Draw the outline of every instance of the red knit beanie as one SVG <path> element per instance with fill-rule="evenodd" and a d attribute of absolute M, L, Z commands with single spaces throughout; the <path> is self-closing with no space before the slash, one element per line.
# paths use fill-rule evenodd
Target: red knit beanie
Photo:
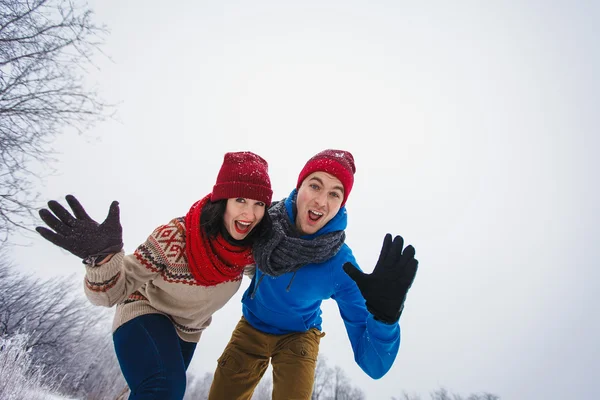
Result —
<path fill-rule="evenodd" d="M 268 172 L 268 163 L 261 157 L 251 152 L 230 152 L 225 154 L 224 159 L 211 195 L 211 201 L 215 201 L 224 199 L 241 197 L 265 202 L 268 207 L 271 203 L 272 191 L 270 179 Z"/>
<path fill-rule="evenodd" d="M 331 174 L 341 181 L 344 188 L 344 197 L 341 206 L 345 204 L 350 193 L 354 182 L 354 174 L 356 170 L 353 156 L 349 151 L 329 149 L 320 152 L 308 160 L 308 161 L 300 173 L 297 184 L 297 189 L 299 188 L 306 177 L 316 171 L 322 171 Z"/>

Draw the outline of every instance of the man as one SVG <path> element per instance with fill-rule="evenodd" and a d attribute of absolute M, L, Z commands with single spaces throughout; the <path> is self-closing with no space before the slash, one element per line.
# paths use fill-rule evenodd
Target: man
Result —
<path fill-rule="evenodd" d="M 353 186 L 355 169 L 354 158 L 350 152 L 341 150 L 324 150 L 310 159 L 300 173 L 296 187 L 287 198 L 273 205 L 269 211 L 273 226 L 268 235 L 257 240 L 253 247 L 257 270 L 252 282 L 243 297 L 243 316 L 218 362 L 209 396 L 210 400 L 233 399 L 249 399 L 271 361 L 273 369 L 273 399 L 310 399 L 312 391 L 320 339 L 325 335 L 321 331 L 321 301 L 331 298 L 337 302 L 358 365 L 373 379 L 381 378 L 391 367 L 398 352 L 400 341 L 399 319 L 406 295 L 414 279 L 418 264 L 413 246 L 403 247 L 403 237 L 386 235 L 378 262 L 372 274 L 362 274 L 350 249 L 344 242 L 347 219 L 345 204 Z"/>

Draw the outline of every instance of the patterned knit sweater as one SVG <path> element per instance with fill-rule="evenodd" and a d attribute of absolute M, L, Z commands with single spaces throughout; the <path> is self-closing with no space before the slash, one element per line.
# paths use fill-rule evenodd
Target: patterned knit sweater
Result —
<path fill-rule="evenodd" d="M 117 305 L 112 327 L 113 332 L 123 324 L 140 315 L 156 313 L 168 316 L 173 323 L 181 339 L 190 342 L 198 342 L 203 330 L 210 325 L 213 313 L 222 308 L 241 286 L 242 274 L 231 282 L 226 282 L 213 286 L 202 286 L 194 278 L 188 266 L 185 248 L 186 240 L 184 218 L 175 218 L 170 223 L 158 227 L 133 254 L 125 256 L 123 251 L 113 256 L 111 260 L 105 264 L 94 267 L 86 266 L 86 276 L 84 280 L 84 289 L 87 297 L 93 304 L 109 307 Z M 254 271 L 254 264 L 245 268 L 245 274 L 251 275 Z"/>

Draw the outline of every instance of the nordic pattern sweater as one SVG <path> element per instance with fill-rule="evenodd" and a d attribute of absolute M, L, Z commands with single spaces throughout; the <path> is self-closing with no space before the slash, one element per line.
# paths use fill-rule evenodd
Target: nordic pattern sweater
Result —
<path fill-rule="evenodd" d="M 94 267 L 86 266 L 86 275 L 84 281 L 85 294 L 93 304 L 109 307 L 117 305 L 112 327 L 113 332 L 123 324 L 139 316 L 147 314 L 163 314 L 170 318 L 182 340 L 190 342 L 198 342 L 204 329 L 210 325 L 213 314 L 225 305 L 240 287 L 243 274 L 234 280 L 213 286 L 203 286 L 195 280 L 188 266 L 185 249 L 186 241 L 184 218 L 175 218 L 170 223 L 158 227 L 133 254 L 125 255 L 123 251 L 114 255 L 110 261 L 103 265 Z M 254 264 L 246 267 L 246 274 L 254 273 Z"/>

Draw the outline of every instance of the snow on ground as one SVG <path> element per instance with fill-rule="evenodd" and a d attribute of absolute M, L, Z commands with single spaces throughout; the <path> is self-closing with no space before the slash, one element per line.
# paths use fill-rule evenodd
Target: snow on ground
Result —
<path fill-rule="evenodd" d="M 80 400 L 82 399 L 78 399 L 69 397 L 65 397 L 58 394 L 50 393 L 49 392 L 37 391 L 38 392 L 33 392 L 31 393 L 31 397 L 32 399 L 41 400 Z"/>

